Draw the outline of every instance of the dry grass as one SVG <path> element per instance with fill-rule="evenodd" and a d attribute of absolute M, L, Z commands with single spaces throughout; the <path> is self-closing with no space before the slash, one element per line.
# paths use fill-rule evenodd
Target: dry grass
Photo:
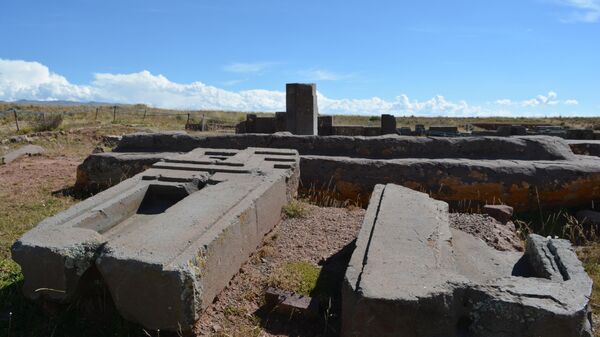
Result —
<path fill-rule="evenodd" d="M 152 108 L 142 104 L 128 105 L 117 105 L 116 114 L 112 105 L 53 105 L 0 103 L 0 136 L 15 133 L 16 127 L 12 109 L 16 109 L 20 122 L 21 133 L 27 133 L 33 130 L 33 120 L 42 113 L 48 117 L 60 114 L 64 120 L 62 127 L 66 129 L 70 128 L 106 124 L 133 125 L 141 127 L 160 129 L 183 130 L 188 119 L 188 113 L 191 123 L 199 123 L 204 117 L 209 130 L 233 132 L 233 128 L 235 124 L 245 119 L 248 113 L 229 111 L 176 110 Z M 535 124 L 559 125 L 574 128 L 589 128 L 600 129 L 600 118 L 568 117 L 530 118 L 488 117 L 479 118 L 433 117 L 422 117 L 409 116 L 396 118 L 398 127 L 409 126 L 413 128 L 417 124 L 422 124 L 426 126 L 447 125 L 456 126 L 463 130 L 466 124 L 481 123 Z M 380 116 L 335 115 L 334 120 L 334 125 L 349 125 L 380 126 Z M 272 116 L 274 113 L 256 112 L 260 116 Z"/>
<path fill-rule="evenodd" d="M 572 242 L 576 245 L 582 246 L 591 244 L 598 241 L 598 233 L 599 229 L 597 225 L 586 223 L 582 223 L 573 216 L 574 210 L 560 209 L 555 211 L 524 214 L 519 214 L 514 221 L 519 234 L 524 240 L 528 234 L 535 233 L 544 236 L 560 237 L 568 240 Z"/>
<path fill-rule="evenodd" d="M 302 201 L 300 201 L 293 199 L 295 200 L 290 201 L 287 205 L 283 207 L 283 212 L 286 217 L 291 218 L 301 218 L 306 216 L 307 212 L 305 205 Z"/>
<path fill-rule="evenodd" d="M 579 257 L 583 263 L 586 271 L 593 281 L 594 285 L 592 289 L 592 295 L 590 301 L 591 308 L 593 315 L 593 319 L 595 334 L 596 337 L 600 337 L 600 321 L 599 323 L 600 315 L 600 243 L 596 242 L 584 247 L 580 247 L 577 251 Z"/>
<path fill-rule="evenodd" d="M 336 208 L 355 207 L 359 207 L 364 206 L 360 195 L 357 195 L 355 199 L 352 200 L 343 198 L 334 185 L 330 180 L 330 183 L 319 188 L 314 185 L 308 187 L 300 186 L 299 189 L 299 198 L 301 201 L 321 207 L 332 207 Z"/>
<path fill-rule="evenodd" d="M 204 119 L 208 131 L 219 132 L 234 132 L 234 125 L 246 118 L 246 113 L 225 111 L 189 110 L 175 110 L 152 108 L 141 104 L 133 105 L 118 105 L 115 112 L 114 106 L 108 105 L 97 106 L 93 105 L 31 105 L 4 103 L 0 103 L 0 137 L 18 133 L 25 134 L 32 132 L 40 119 L 47 119 L 62 118 L 63 122 L 60 128 L 65 129 L 103 125 L 125 125 L 153 130 L 184 130 L 187 122 L 198 123 Z M 17 131 L 12 109 L 16 109 L 19 122 L 20 132 Z M 256 113 L 260 115 L 273 115 L 268 113 Z"/>

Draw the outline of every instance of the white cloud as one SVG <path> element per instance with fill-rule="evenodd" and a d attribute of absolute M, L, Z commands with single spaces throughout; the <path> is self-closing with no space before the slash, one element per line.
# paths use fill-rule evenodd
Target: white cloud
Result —
<path fill-rule="evenodd" d="M 262 72 L 266 70 L 275 64 L 271 62 L 257 62 L 255 63 L 236 63 L 228 64 L 222 68 L 226 71 L 236 73 L 258 73 Z"/>
<path fill-rule="evenodd" d="M 166 76 L 153 74 L 148 71 L 124 74 L 96 73 L 91 83 L 86 85 L 71 84 L 65 77 L 51 72 L 45 65 L 35 62 L 0 59 L 0 100 L 13 101 L 22 99 L 35 100 L 49 100 L 92 101 L 129 104 L 142 103 L 157 107 L 185 109 L 209 109 L 247 111 L 285 111 L 285 91 L 256 90 L 231 91 L 208 85 L 201 82 L 183 83 L 172 82 Z M 399 95 L 390 100 L 375 97 L 363 99 L 333 99 L 318 92 L 320 112 L 327 114 L 354 114 L 358 115 L 390 113 L 398 116 L 405 115 L 438 116 L 521 116 L 523 107 L 529 108 L 528 115 L 544 115 L 543 110 L 534 110 L 546 106 L 550 106 L 559 104 L 572 105 L 579 104 L 576 100 L 557 101 L 557 93 L 551 91 L 546 95 L 539 95 L 532 99 L 518 102 L 508 99 L 500 99 L 484 107 L 470 104 L 463 100 L 451 101 L 440 95 L 422 101 L 411 99 L 405 94 Z"/>
<path fill-rule="evenodd" d="M 548 105 L 555 105 L 559 103 L 557 100 L 557 93 L 553 91 L 551 91 L 546 95 L 539 95 L 534 98 L 526 100 L 521 102 L 520 105 L 524 107 L 532 107 Z"/>
<path fill-rule="evenodd" d="M 560 5 L 572 8 L 573 10 L 570 14 L 562 19 L 565 22 L 573 22 L 594 23 L 600 21 L 600 0 L 556 0 L 556 3 L 560 4 Z"/>
<path fill-rule="evenodd" d="M 573 99 L 567 99 L 569 100 L 565 100 L 564 103 L 566 105 L 577 105 L 580 103 L 577 100 Z"/>
<path fill-rule="evenodd" d="M 508 99 L 498 99 L 500 100 L 496 100 L 495 103 L 499 105 L 512 105 L 512 100 Z"/>
<path fill-rule="evenodd" d="M 504 106 L 518 106 L 528 108 L 540 107 L 549 106 L 554 106 L 562 104 L 565 105 L 576 105 L 580 103 L 574 99 L 568 99 L 564 101 L 558 100 L 558 95 L 555 91 L 550 91 L 545 95 L 538 95 L 534 98 L 528 99 L 521 101 L 515 101 L 508 99 L 500 99 L 493 102 L 497 105 Z"/>
<path fill-rule="evenodd" d="M 50 72 L 47 67 L 37 62 L 31 62 L 16 60 L 6 60 L 0 59 L 0 99 L 15 100 L 13 99 L 54 100 L 60 99 L 71 100 L 83 100 L 91 94 L 91 88 L 87 86 L 74 85 L 69 83 L 65 77 Z"/>
<path fill-rule="evenodd" d="M 344 74 L 340 74 L 330 71 L 322 69 L 312 69 L 314 70 L 302 71 L 299 74 L 307 80 L 310 81 L 336 81 L 349 78 L 351 75 Z"/>

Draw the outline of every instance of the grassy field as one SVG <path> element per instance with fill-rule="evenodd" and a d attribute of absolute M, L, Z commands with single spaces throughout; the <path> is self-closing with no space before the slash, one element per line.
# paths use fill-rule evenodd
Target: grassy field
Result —
<path fill-rule="evenodd" d="M 140 126 L 159 129 L 183 130 L 188 119 L 192 123 L 198 123 L 204 118 L 207 122 L 209 130 L 218 131 L 233 131 L 234 125 L 246 119 L 246 112 L 218 111 L 174 110 L 152 108 L 141 104 L 135 105 L 119 105 L 115 108 L 111 105 L 64 105 L 43 105 L 0 103 L 0 136 L 17 133 L 13 109 L 16 110 L 21 134 L 32 132 L 32 119 L 41 114 L 60 114 L 64 117 L 63 127 L 78 127 L 98 125 L 109 123 L 124 125 Z M 396 118 L 398 127 L 408 126 L 413 128 L 417 124 L 422 124 L 427 127 L 445 125 L 456 126 L 463 130 L 467 124 L 482 123 L 532 124 L 558 125 L 572 128 L 585 128 L 600 129 L 600 118 L 565 117 L 539 118 L 519 118 L 497 117 L 474 118 L 442 117 L 420 117 L 408 116 Z M 380 126 L 380 116 L 335 115 L 334 120 L 334 125 L 353 125 Z M 260 116 L 274 116 L 271 112 L 255 112 Z"/>
<path fill-rule="evenodd" d="M 144 330 L 123 320 L 111 310 L 106 310 L 102 317 L 90 318 L 79 314 L 91 304 L 78 302 L 67 307 L 51 308 L 32 303 L 24 299 L 19 290 L 23 281 L 20 269 L 10 258 L 10 247 L 15 240 L 43 219 L 67 208 L 80 200 L 83 196 L 72 193 L 70 189 L 75 179 L 76 166 L 99 144 L 102 135 L 126 133 L 143 130 L 183 130 L 188 112 L 149 109 L 154 113 L 163 115 L 143 118 L 138 112 L 148 108 L 141 106 L 120 107 L 123 111 L 122 118 L 112 119 L 112 108 L 102 107 L 95 119 L 95 107 L 82 112 L 85 106 L 69 107 L 52 107 L 46 108 L 33 106 L 26 109 L 39 109 L 35 112 L 64 113 L 64 120 L 59 129 L 64 131 L 53 136 L 40 138 L 33 142 L 44 147 L 48 151 L 41 158 L 26 158 L 0 168 L 0 336 L 159 336 L 160 332 Z M 577 238 L 582 244 L 578 252 L 595 284 L 600 285 L 600 242 L 594 238 Z M 399 120 L 399 125 L 408 124 L 443 125 L 472 123 L 473 119 L 458 118 L 448 119 L 432 118 L 428 119 L 407 117 Z M 234 123 L 245 118 L 243 113 L 215 112 L 190 112 L 193 119 L 204 117 L 224 123 Z M 558 124 L 581 127 L 595 127 L 600 119 L 572 119 L 518 120 L 522 122 Z M 335 124 L 358 124 L 379 123 L 377 118 L 346 116 L 335 117 Z M 10 116 L 0 114 L 0 139 L 17 133 Z M 600 286 L 594 286 L 592 300 L 592 308 L 595 314 L 600 312 Z M 303 213 L 299 205 L 285 210 L 290 213 Z M 0 146 L 0 153 L 17 146 L 13 143 Z M 514 119 L 493 119 L 494 122 L 505 122 L 516 123 Z M 22 122 L 22 133 L 28 131 L 26 117 Z M 309 292 L 310 282 L 301 285 L 304 292 Z M 529 223 L 527 228 L 540 228 L 534 223 Z M 0 105 L 0 113 L 8 107 Z M 557 232 L 568 237 L 568 232 Z M 186 115 L 168 115 L 177 113 Z"/>

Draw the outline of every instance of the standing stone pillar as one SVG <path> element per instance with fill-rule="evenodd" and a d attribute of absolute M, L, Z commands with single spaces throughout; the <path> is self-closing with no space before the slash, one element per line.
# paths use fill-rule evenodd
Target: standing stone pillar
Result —
<path fill-rule="evenodd" d="M 287 83 L 286 86 L 286 106 L 287 128 L 290 133 L 301 135 L 318 135 L 318 130 L 317 120 L 318 112 L 317 97 L 316 88 L 316 84 Z"/>
<path fill-rule="evenodd" d="M 389 114 L 382 114 L 381 117 L 381 133 L 382 135 L 389 134 L 397 134 L 397 129 L 396 120 L 394 116 Z"/>

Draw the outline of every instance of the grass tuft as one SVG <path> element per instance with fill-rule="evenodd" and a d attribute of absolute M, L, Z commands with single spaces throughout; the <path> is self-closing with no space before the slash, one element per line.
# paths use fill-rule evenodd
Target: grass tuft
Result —
<path fill-rule="evenodd" d="M 274 287 L 303 295 L 310 296 L 317 286 L 317 282 L 322 269 L 308 262 L 302 261 L 297 262 L 290 262 L 277 269 L 268 281 L 268 285 Z"/>
<path fill-rule="evenodd" d="M 283 212 L 287 218 L 302 218 L 306 216 L 307 214 L 307 210 L 305 204 L 301 201 L 296 200 L 294 199 L 289 203 L 285 206 L 283 208 Z"/>

